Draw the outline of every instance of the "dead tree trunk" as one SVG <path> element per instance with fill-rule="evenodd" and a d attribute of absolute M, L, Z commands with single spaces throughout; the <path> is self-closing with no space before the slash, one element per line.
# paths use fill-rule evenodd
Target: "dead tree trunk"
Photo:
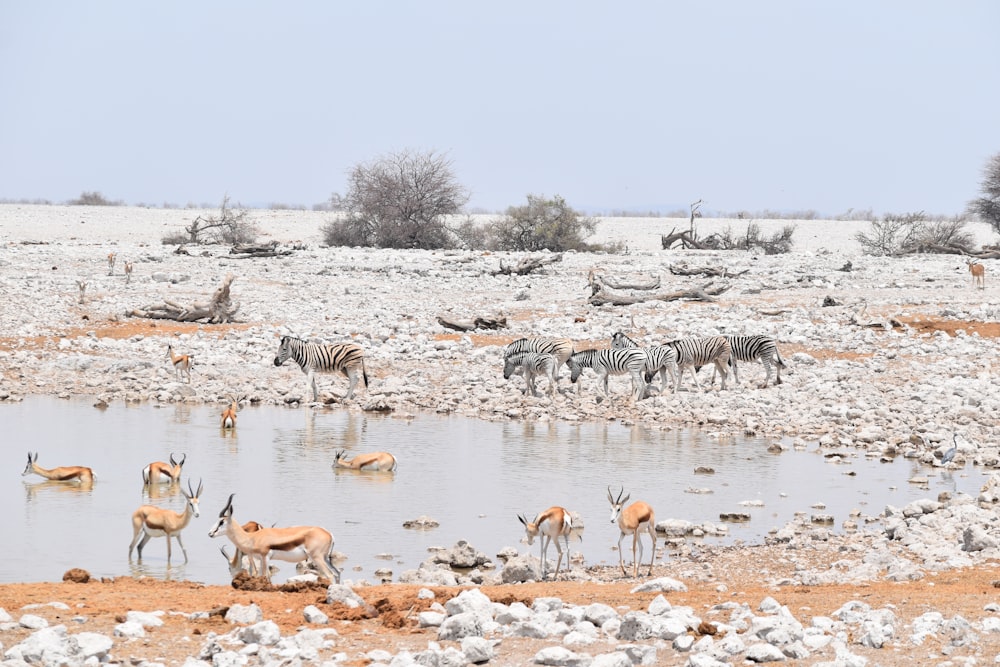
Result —
<path fill-rule="evenodd" d="M 687 300 L 712 302 L 716 301 L 715 297 L 729 289 L 729 285 L 714 286 L 711 282 L 701 287 L 697 287 L 679 291 L 636 295 L 612 292 L 599 286 L 595 292 L 588 300 L 591 305 L 628 305 L 655 300 L 664 301 Z"/>
<path fill-rule="evenodd" d="M 196 303 L 188 307 L 171 301 L 165 301 L 161 304 L 150 305 L 126 312 L 126 316 L 153 319 L 167 319 L 183 322 L 195 322 L 205 320 L 209 323 L 220 324 L 233 322 L 240 305 L 231 301 L 230 289 L 232 282 L 237 278 L 232 274 L 228 274 L 221 285 L 214 293 L 210 302 L 206 304 Z"/>
<path fill-rule="evenodd" d="M 525 275 L 548 264 L 561 261 L 562 257 L 562 253 L 549 256 L 539 256 L 525 257 L 517 264 L 513 266 L 507 266 L 501 259 L 499 271 L 494 271 L 492 275 L 509 275 L 513 274 L 520 275 Z"/>
<path fill-rule="evenodd" d="M 667 235 L 661 235 L 661 247 L 664 249 L 671 249 L 679 240 L 685 249 L 711 249 L 710 247 L 696 240 L 692 231 L 686 231 L 676 232 L 673 230 Z"/>

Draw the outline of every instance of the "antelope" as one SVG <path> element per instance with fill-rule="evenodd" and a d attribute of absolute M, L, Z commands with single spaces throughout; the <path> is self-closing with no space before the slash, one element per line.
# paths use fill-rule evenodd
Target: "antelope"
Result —
<path fill-rule="evenodd" d="M 241 551 L 235 550 L 231 557 L 223 545 L 219 550 L 226 559 L 231 577 L 235 578 L 240 572 L 246 571 L 252 576 L 256 576 L 255 568 L 256 563 Z M 289 552 L 277 551 L 272 550 L 268 555 L 272 559 L 296 563 L 296 570 L 300 572 L 319 571 L 308 559 L 302 559 L 301 552 L 293 551 Z M 252 520 L 243 524 L 243 530 L 249 533 L 256 532 L 262 528 L 260 524 Z M 272 564 L 269 568 L 269 573 L 272 577 L 279 569 Z"/>
<path fill-rule="evenodd" d="M 296 562 L 309 558 L 316 566 L 322 575 L 340 584 L 340 571 L 332 563 L 333 536 L 323 528 L 315 526 L 300 526 L 281 528 L 262 528 L 254 532 L 248 532 L 238 523 L 233 520 L 233 510 L 232 501 L 235 494 L 231 494 L 226 505 L 220 513 L 217 523 L 209 533 L 209 537 L 217 537 L 223 534 L 227 535 L 237 550 L 247 555 L 251 564 L 251 571 L 255 566 L 255 558 L 260 558 L 260 564 L 256 571 L 270 582 L 270 571 L 267 564 L 268 556 L 276 552 L 283 552 L 274 558 Z"/>
<path fill-rule="evenodd" d="M 33 453 L 29 451 L 27 464 L 21 476 L 26 476 L 32 473 L 37 474 L 49 480 L 58 481 L 78 481 L 84 484 L 89 484 L 93 482 L 94 476 L 91 468 L 80 466 L 65 466 L 48 469 L 43 468 L 37 464 L 38 452 Z"/>
<path fill-rule="evenodd" d="M 392 454 L 385 452 L 374 452 L 356 455 L 353 459 L 346 459 L 346 450 L 338 450 L 335 455 L 334 468 L 342 468 L 363 471 L 390 472 L 395 471 L 397 464 L 396 458 Z"/>
<path fill-rule="evenodd" d="M 117 257 L 116 253 L 112 251 L 108 254 L 107 259 L 109 270 L 107 275 L 113 275 L 114 266 L 116 261 L 116 257 Z"/>
<path fill-rule="evenodd" d="M 633 577 L 637 577 L 643 549 L 640 533 L 646 531 L 650 534 L 652 541 L 652 556 L 650 562 L 649 576 L 651 575 L 656 546 L 655 519 L 653 509 L 645 502 L 637 501 L 627 507 L 623 507 L 630 497 L 630 493 L 622 498 L 623 488 L 616 499 L 608 487 L 608 499 L 611 504 L 611 523 L 617 523 L 620 529 L 620 536 L 618 542 L 619 557 L 623 575 L 627 576 L 621 549 L 622 539 L 628 534 L 633 536 Z M 635 554 L 638 548 L 638 556 Z"/>
<path fill-rule="evenodd" d="M 549 543 L 554 541 L 558 554 L 556 570 L 554 577 L 558 577 L 563 556 L 563 550 L 559 542 L 560 536 L 565 540 L 567 568 L 571 568 L 570 559 L 569 539 L 572 528 L 572 520 L 568 511 L 560 506 L 553 506 L 536 516 L 534 521 L 529 522 L 524 514 L 519 514 L 518 518 L 525 528 L 528 546 L 532 545 L 535 537 L 541 535 L 540 544 L 540 553 L 542 573 L 542 578 L 545 578 L 547 561 L 546 554 Z"/>
<path fill-rule="evenodd" d="M 193 357 L 187 354 L 176 354 L 173 349 L 172 344 L 168 344 L 166 357 L 170 360 L 175 371 L 175 378 L 179 380 L 185 375 L 187 383 L 190 383 L 191 378 L 190 374 L 190 370 Z"/>
<path fill-rule="evenodd" d="M 978 286 L 982 289 L 985 289 L 984 281 L 985 275 L 985 266 L 971 259 L 966 259 L 972 278 L 972 283 L 974 288 Z"/>
<path fill-rule="evenodd" d="M 172 484 L 178 482 L 180 479 L 182 468 L 186 460 L 186 454 L 183 454 L 179 462 L 174 459 L 174 455 L 171 453 L 169 458 L 170 464 L 159 461 L 148 464 L 142 471 L 142 476 L 144 485 L 150 485 L 160 483 L 168 483 Z"/>
<path fill-rule="evenodd" d="M 129 560 L 138 541 L 138 559 L 142 560 L 142 551 L 151 538 L 165 536 L 167 540 L 167 563 L 171 558 L 171 537 L 175 535 L 182 550 L 186 563 L 188 559 L 181 537 L 181 532 L 189 523 L 192 517 L 199 517 L 199 498 L 204 487 L 200 480 L 197 491 L 192 490 L 190 480 L 188 480 L 188 490 L 180 489 L 187 501 L 183 513 L 150 505 L 142 505 L 132 513 L 133 538 L 129 546 Z M 139 540 L 140 532 L 142 536 L 141 543 Z"/>
<path fill-rule="evenodd" d="M 239 410 L 239 403 L 243 397 L 236 397 L 231 395 L 230 398 L 231 404 L 222 413 L 220 423 L 222 429 L 231 429 L 235 428 L 237 420 L 237 413 Z"/>
<path fill-rule="evenodd" d="M 133 269 L 133 263 L 127 259 L 124 264 L 125 281 L 127 285 L 130 281 Z"/>

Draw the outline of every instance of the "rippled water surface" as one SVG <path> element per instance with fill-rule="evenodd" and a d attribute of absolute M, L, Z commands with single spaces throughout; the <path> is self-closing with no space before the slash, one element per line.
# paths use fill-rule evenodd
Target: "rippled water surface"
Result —
<path fill-rule="evenodd" d="M 234 517 L 241 523 L 251 519 L 266 525 L 322 525 L 334 534 L 336 549 L 346 554 L 344 579 L 375 578 L 375 569 L 390 568 L 396 576 L 426 559 L 429 546 L 452 546 L 462 538 L 492 558 L 505 545 L 527 550 L 517 513 L 532 515 L 555 503 L 579 512 L 586 526 L 583 540 L 572 545 L 589 564 L 616 563 L 617 527 L 610 525 L 606 488 L 621 488 L 652 505 L 658 517 L 719 523 L 720 512 L 748 512 L 752 521 L 730 525 L 729 537 L 710 540 L 761 542 L 767 531 L 822 502 L 838 529 L 853 507 L 874 516 L 887 504 L 902 505 L 918 497 L 935 497 L 941 489 L 976 494 L 985 477 L 971 467 L 953 472 L 930 469 L 902 459 L 887 464 L 859 457 L 836 465 L 811 450 L 769 454 L 765 439 L 715 439 L 695 430 L 662 432 L 610 423 L 580 424 L 491 423 L 429 414 L 410 419 L 327 410 L 248 407 L 241 412 L 235 434 L 218 429 L 219 406 L 115 404 L 101 411 L 85 401 L 32 397 L 18 403 L 0 405 L 7 483 L 0 485 L 5 553 L 0 562 L 0 582 L 58 580 L 70 567 L 82 567 L 96 576 L 142 575 L 228 584 L 228 571 L 219 550 L 229 539 L 207 537 L 229 494 L 235 492 Z M 132 511 L 146 502 L 181 511 L 185 501 L 174 486 L 144 490 L 140 469 L 154 460 L 166 461 L 171 453 L 188 455 L 182 483 L 203 481 L 202 510 L 183 533 L 189 559 L 186 565 L 176 542 L 169 567 L 164 538 L 150 540 L 141 562 L 128 560 Z M 351 454 L 384 449 L 397 455 L 400 467 L 393 475 L 332 470 L 335 451 L 344 448 Z M 40 466 L 87 465 L 98 478 L 91 488 L 21 476 L 29 450 L 38 452 Z M 402 528 L 403 522 L 423 515 L 437 519 L 441 527 L 422 531 Z M 920 487 L 907 482 L 914 475 L 930 476 L 930 486 Z M 277 582 L 294 573 L 291 564 L 281 564 Z M 695 474 L 697 466 L 710 466 L 715 474 Z M 742 506 L 743 501 L 762 501 L 763 507 Z M 710 489 L 711 494 L 690 493 L 689 489 Z"/>

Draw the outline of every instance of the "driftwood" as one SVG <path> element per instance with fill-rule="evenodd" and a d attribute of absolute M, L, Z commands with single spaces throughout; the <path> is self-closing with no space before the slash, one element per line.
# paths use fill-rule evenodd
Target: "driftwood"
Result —
<path fill-rule="evenodd" d="M 458 320 L 447 318 L 439 315 L 437 318 L 438 323 L 447 328 L 459 331 L 472 331 L 478 329 L 498 329 L 507 327 L 506 317 L 476 317 L 472 320 Z"/>
<path fill-rule="evenodd" d="M 233 259 L 262 258 L 291 255 L 293 251 L 289 249 L 278 250 L 278 241 L 273 241 L 270 243 L 261 245 L 257 244 L 234 244 L 228 256 L 223 256 L 224 258 Z"/>
<path fill-rule="evenodd" d="M 628 283 L 591 272 L 588 282 L 592 289 L 598 283 L 605 288 L 616 289 L 628 289 L 632 290 L 645 291 L 657 289 L 661 286 L 661 280 L 659 276 L 652 278 L 647 282 L 641 283 Z"/>
<path fill-rule="evenodd" d="M 673 275 L 692 276 L 698 275 L 708 277 L 736 277 L 741 276 L 747 273 L 749 269 L 738 272 L 731 272 L 725 267 L 710 267 L 690 268 L 686 264 L 682 265 L 669 265 L 669 270 Z"/>
<path fill-rule="evenodd" d="M 215 291 L 210 302 L 206 304 L 194 304 L 190 306 L 184 306 L 175 302 L 166 300 L 161 304 L 150 305 L 126 312 L 126 316 L 150 319 L 168 319 L 181 322 L 192 322 L 206 320 L 210 323 L 217 324 L 233 322 L 234 316 L 239 309 L 239 304 L 232 303 L 230 296 L 230 287 L 236 277 L 232 274 L 228 274 L 220 287 Z"/>
<path fill-rule="evenodd" d="M 715 302 L 715 297 L 729 289 L 728 285 L 713 286 L 712 282 L 701 287 L 697 287 L 679 291 L 654 293 L 635 295 L 612 292 L 599 286 L 593 295 L 588 300 L 591 305 L 630 305 L 652 300 L 665 301 L 686 300 Z"/>
<path fill-rule="evenodd" d="M 525 275 L 548 264 L 554 263 L 562 260 L 562 253 L 542 256 L 540 255 L 522 258 L 515 266 L 506 266 L 501 259 L 499 271 L 494 271 L 492 275 L 509 275 L 513 274 L 520 275 Z"/>
<path fill-rule="evenodd" d="M 666 235 L 661 235 L 661 245 L 663 249 L 671 249 L 679 240 L 683 248 L 688 249 L 711 249 L 710 247 L 696 240 L 692 230 L 676 232 L 672 229 L 670 233 Z"/>

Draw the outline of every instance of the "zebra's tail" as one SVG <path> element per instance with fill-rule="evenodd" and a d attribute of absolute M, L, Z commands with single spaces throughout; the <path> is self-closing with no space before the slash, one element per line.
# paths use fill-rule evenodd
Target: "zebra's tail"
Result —
<path fill-rule="evenodd" d="M 366 370 L 366 369 L 363 357 L 361 362 L 362 370 L 362 376 L 364 384 L 366 391 L 369 385 L 369 381 Z"/>
<path fill-rule="evenodd" d="M 787 366 L 783 360 L 777 347 L 775 347 L 775 355 L 778 366 L 783 367 L 781 368 L 786 368 Z"/>

